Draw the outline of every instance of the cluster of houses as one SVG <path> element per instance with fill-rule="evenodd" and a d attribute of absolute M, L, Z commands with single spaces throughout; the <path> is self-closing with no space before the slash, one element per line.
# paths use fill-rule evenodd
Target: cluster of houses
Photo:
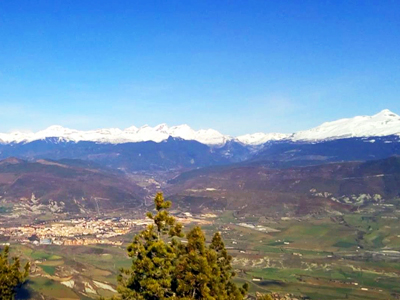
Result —
<path fill-rule="evenodd" d="M 0 228 L 0 234 L 9 237 L 13 240 L 21 242 L 29 242 L 38 245 L 47 245 L 51 244 L 62 245 L 82 245 L 99 244 L 122 245 L 121 241 L 109 240 L 111 238 L 129 233 L 135 226 L 145 226 L 153 221 L 146 219 L 114 219 L 108 218 L 106 219 L 79 219 L 65 220 L 54 223 L 47 224 L 45 223 L 36 225 L 28 225 L 16 227 L 6 227 Z"/>

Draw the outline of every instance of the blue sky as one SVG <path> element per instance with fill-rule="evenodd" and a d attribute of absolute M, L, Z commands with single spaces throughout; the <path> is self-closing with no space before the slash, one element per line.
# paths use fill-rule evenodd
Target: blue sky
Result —
<path fill-rule="evenodd" d="M 153 125 L 166 122 L 170 125 L 186 123 L 196 129 L 213 128 L 227 134 L 236 135 L 254 132 L 292 132 L 313 127 L 325 121 L 357 115 L 371 115 L 385 108 L 400 114 L 400 1 L 392 1 L 267 1 L 181 0 L 103 1 L 70 1 L 66 0 L 32 1 L 0 1 L 0 131 L 23 130 L 39 130 L 54 124 L 80 129 Z"/>

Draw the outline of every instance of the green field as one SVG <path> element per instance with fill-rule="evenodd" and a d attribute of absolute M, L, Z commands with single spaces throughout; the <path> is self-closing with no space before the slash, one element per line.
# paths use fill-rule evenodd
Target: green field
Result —
<path fill-rule="evenodd" d="M 211 232 L 217 230 L 222 231 L 226 243 L 234 257 L 235 267 L 238 271 L 240 281 L 248 281 L 251 285 L 251 291 L 291 293 L 310 297 L 310 299 L 396 299 L 400 294 L 400 272 L 399 267 L 400 257 L 374 256 L 370 253 L 383 253 L 387 250 L 399 251 L 400 225 L 395 218 L 387 218 L 377 217 L 373 214 L 354 213 L 338 218 L 327 217 L 271 221 L 265 225 L 281 231 L 274 233 L 265 233 L 244 227 L 235 225 L 233 214 L 229 216 L 229 212 L 225 212 L 221 221 L 215 224 L 213 228 L 206 228 Z M 254 219 L 244 220 L 249 223 L 254 223 Z M 226 225 L 225 220 L 229 220 L 232 224 Z M 390 216 L 394 217 L 391 211 Z"/>
<path fill-rule="evenodd" d="M 124 247 L 96 246 L 71 246 L 65 247 L 52 245 L 46 246 L 20 245 L 16 244 L 11 247 L 14 254 L 22 256 L 24 261 L 30 259 L 32 264 L 31 271 L 31 275 L 25 288 L 32 292 L 32 299 L 42 299 L 40 295 L 53 299 L 96 299 L 101 296 L 108 297 L 112 296 L 113 292 L 96 286 L 95 282 L 106 284 L 111 287 L 115 287 L 118 270 L 121 267 L 126 267 L 130 265 L 130 260 L 127 256 Z M 92 293 L 88 292 L 91 288 L 97 293 Z M 73 280 L 74 286 L 69 286 Z M 89 290 L 84 290 L 89 286 Z"/>
<path fill-rule="evenodd" d="M 239 283 L 249 282 L 251 292 L 265 292 L 291 293 L 299 297 L 306 296 L 310 299 L 393 299 L 400 296 L 400 257 L 392 257 L 384 251 L 400 251 L 400 224 L 396 218 L 397 211 L 377 216 L 373 213 L 363 212 L 351 213 L 338 217 L 319 217 L 266 220 L 259 224 L 280 231 L 268 233 L 238 225 L 239 223 L 258 224 L 258 219 L 253 217 L 237 220 L 232 212 L 227 211 L 211 225 L 202 226 L 209 241 L 216 230 L 221 232 L 228 250 L 233 257 L 234 267 L 238 275 L 235 280 Z M 108 246 L 54 246 L 13 245 L 11 249 L 19 255 L 34 262 L 32 274 L 28 284 L 28 288 L 49 298 L 62 299 L 97 299 L 101 296 L 109 297 L 114 293 L 110 290 L 99 287 L 96 283 L 107 284 L 112 289 L 116 287 L 118 271 L 120 267 L 129 267 L 130 260 L 125 251 L 126 245 L 133 237 L 131 233 L 125 236 L 125 245 L 120 247 Z M 186 225 L 185 231 L 191 227 Z"/>

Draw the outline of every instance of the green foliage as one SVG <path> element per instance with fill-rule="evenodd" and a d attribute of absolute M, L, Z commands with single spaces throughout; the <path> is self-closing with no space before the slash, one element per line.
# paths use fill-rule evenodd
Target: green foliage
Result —
<path fill-rule="evenodd" d="M 162 193 L 157 193 L 155 199 L 155 203 L 157 214 L 148 213 L 147 216 L 153 220 L 154 224 L 149 225 L 146 229 L 134 237 L 133 241 L 128 247 L 128 254 L 132 259 L 132 265 L 130 269 L 126 269 L 122 268 L 120 271 L 118 291 L 122 299 L 152 300 L 170 298 L 174 295 L 171 286 L 172 279 L 175 269 L 173 264 L 177 257 L 177 245 L 178 241 L 174 238 L 182 236 L 182 225 L 176 222 L 174 218 L 170 216 L 167 210 L 171 205 L 171 202 L 164 200 Z M 162 238 L 171 240 L 168 242 L 164 241 Z"/>
<path fill-rule="evenodd" d="M 186 245 L 181 244 L 180 248 L 179 257 L 176 263 L 175 286 L 178 299 L 200 299 L 241 300 L 247 291 L 247 286 L 239 289 L 231 280 L 234 275 L 232 271 L 231 262 L 232 258 L 228 255 L 221 237 L 219 233 L 215 234 L 209 247 L 205 245 L 205 237 L 200 227 L 194 227 L 186 236 L 188 241 Z"/>
<path fill-rule="evenodd" d="M 20 269 L 21 265 L 18 257 L 13 257 L 10 263 L 9 256 L 9 248 L 10 247 L 6 246 L 3 251 L 0 255 L 0 300 L 9 300 L 13 299 L 17 288 L 24 282 L 29 273 L 30 266 L 27 262 L 22 271 Z"/>
<path fill-rule="evenodd" d="M 157 193 L 155 200 L 156 215 L 148 212 L 147 216 L 153 220 L 154 224 L 149 225 L 146 229 L 134 237 L 133 241 L 128 247 L 128 253 L 132 260 L 132 268 L 120 270 L 118 292 L 121 299 L 149 300 L 178 299 L 184 300 L 195 299 L 220 300 L 242 300 L 248 289 L 247 285 L 239 288 L 231 281 L 235 274 L 232 270 L 231 263 L 232 257 L 228 255 L 220 234 L 216 233 L 213 238 L 211 244 L 207 247 L 204 233 L 200 227 L 195 227 L 186 234 L 187 244 L 178 239 L 183 237 L 182 225 L 176 222 L 175 218 L 169 215 L 168 210 L 171 206 L 171 202 L 164 200 L 162 193 Z"/>

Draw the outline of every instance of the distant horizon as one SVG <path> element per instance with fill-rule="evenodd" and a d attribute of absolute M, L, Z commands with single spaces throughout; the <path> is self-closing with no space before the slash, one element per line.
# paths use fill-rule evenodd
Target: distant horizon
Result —
<path fill-rule="evenodd" d="M 194 128 L 208 127 L 233 136 L 254 132 L 295 132 L 314 127 L 325 121 L 360 115 L 370 115 L 385 108 L 400 112 L 400 47 L 400 1 L 305 1 L 216 1 L 114 1 L 98 0 L 94 8 L 93 3 L 73 1 L 33 1 L 21 0 L 0 2 L 0 41 L 0 132 L 29 129 L 35 131 L 57 124 L 82 130 L 116 127 L 125 128 L 135 124 L 189 124 Z"/>
<path fill-rule="evenodd" d="M 84 132 L 100 130 L 115 129 L 124 131 L 132 127 L 139 129 L 147 127 L 155 128 L 162 125 L 166 125 L 169 128 L 185 126 L 185 125 L 196 131 L 205 130 L 215 130 L 224 135 L 235 137 L 246 135 L 256 134 L 260 133 L 267 134 L 283 134 L 288 135 L 296 133 L 303 130 L 288 132 L 271 132 L 267 131 L 249 132 L 242 134 L 238 135 L 234 135 L 227 133 L 221 131 L 215 128 L 207 127 L 205 126 L 201 128 L 195 128 L 188 124 L 168 124 L 164 122 L 154 125 L 145 124 L 140 126 L 133 124 L 129 126 L 121 128 L 117 127 L 102 127 L 87 129 L 71 128 L 73 127 L 64 126 L 60 124 L 53 124 L 41 129 L 37 130 L 31 130 L 27 129 L 23 130 L 16 129 L 8 132 L 4 132 L 0 131 L 1 134 L 10 134 L 19 132 L 22 133 L 35 133 L 46 130 L 53 127 L 61 127 L 65 129 L 80 131 Z M 370 115 L 358 115 L 331 120 L 326 120 L 315 126 L 305 129 L 304 130 L 308 130 L 319 126 L 323 124 L 336 121 L 350 119 L 357 117 L 370 117 L 386 111 L 399 115 L 392 110 L 386 108 L 375 113 Z"/>

